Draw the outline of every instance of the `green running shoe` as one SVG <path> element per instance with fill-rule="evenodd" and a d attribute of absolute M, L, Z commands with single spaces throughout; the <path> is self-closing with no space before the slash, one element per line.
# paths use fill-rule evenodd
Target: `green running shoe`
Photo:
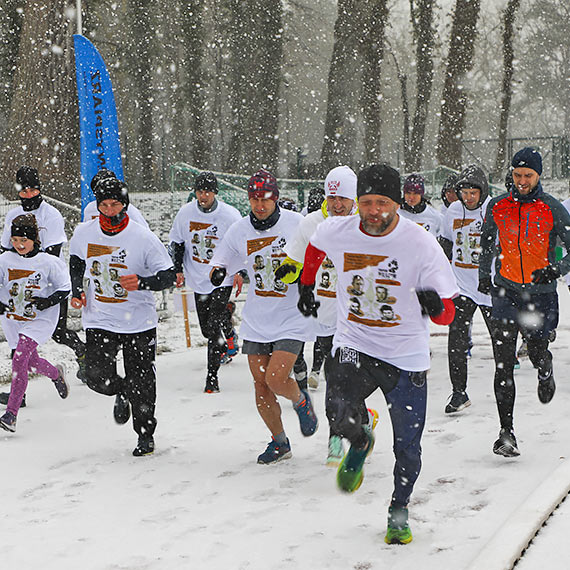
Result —
<path fill-rule="evenodd" d="M 386 544 L 409 544 L 412 540 L 412 534 L 408 524 L 408 511 L 407 507 L 400 507 L 390 505 L 388 513 L 388 522 L 385 540 Z"/>
<path fill-rule="evenodd" d="M 385 543 L 390 544 L 407 544 L 411 542 L 413 537 L 409 526 L 405 526 L 407 527 L 403 529 L 397 529 L 388 527 L 385 538 Z"/>
<path fill-rule="evenodd" d="M 374 444 L 374 435 L 365 431 L 369 443 L 362 449 L 355 449 L 352 444 L 338 467 L 337 476 L 337 484 L 340 489 L 349 493 L 355 492 L 361 486 L 364 476 L 363 471 L 363 467 L 365 460 L 369 453 L 369 451 Z"/>

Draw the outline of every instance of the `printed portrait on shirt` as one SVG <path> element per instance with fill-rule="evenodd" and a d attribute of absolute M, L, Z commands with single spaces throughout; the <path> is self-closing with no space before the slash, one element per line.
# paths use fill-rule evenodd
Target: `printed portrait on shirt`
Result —
<path fill-rule="evenodd" d="M 114 303 L 125 302 L 128 297 L 128 292 L 119 283 L 121 274 L 127 274 L 128 267 L 125 262 L 127 254 L 125 249 L 115 246 L 92 244 L 88 244 L 87 251 L 87 262 L 90 263 L 89 270 L 89 274 L 91 279 L 90 284 L 93 290 L 95 300 L 104 303 Z"/>
<path fill-rule="evenodd" d="M 94 260 L 91 265 L 90 274 L 97 277 L 101 275 L 101 264 L 98 260 Z"/>
<path fill-rule="evenodd" d="M 390 327 L 399 326 L 401 318 L 397 313 L 397 300 L 401 284 L 398 279 L 399 265 L 397 260 L 383 255 L 346 252 L 344 256 L 343 268 L 345 271 L 342 277 L 343 283 L 349 283 L 345 290 L 348 294 L 347 304 L 348 312 L 347 319 L 371 327 Z"/>
<path fill-rule="evenodd" d="M 359 296 L 364 293 L 364 278 L 360 275 L 354 275 L 352 279 L 351 285 L 347 288 L 347 292 L 351 295 L 355 295 Z"/>
<path fill-rule="evenodd" d="M 36 309 L 33 303 L 33 297 L 39 293 L 45 280 L 41 272 L 28 269 L 20 269 L 12 268 L 8 270 L 8 281 L 7 286 L 10 297 L 7 302 L 7 310 L 5 314 L 6 318 L 21 321 L 27 321 L 35 319 L 37 315 Z"/>
<path fill-rule="evenodd" d="M 256 289 L 264 289 L 264 285 L 262 277 L 259 273 L 256 273 L 255 276 L 254 276 Z"/>
<path fill-rule="evenodd" d="M 264 269 L 265 268 L 265 264 L 264 259 L 262 255 L 256 255 L 254 261 L 254 263 L 253 267 L 254 271 L 259 271 Z"/>
<path fill-rule="evenodd" d="M 327 289 L 331 286 L 330 280 L 330 273 L 326 271 L 323 271 L 320 282 L 318 286 L 322 288 Z"/>
<path fill-rule="evenodd" d="M 461 232 L 457 232 L 456 237 L 456 242 L 455 240 L 456 245 L 462 245 L 463 243 L 463 233 Z"/>

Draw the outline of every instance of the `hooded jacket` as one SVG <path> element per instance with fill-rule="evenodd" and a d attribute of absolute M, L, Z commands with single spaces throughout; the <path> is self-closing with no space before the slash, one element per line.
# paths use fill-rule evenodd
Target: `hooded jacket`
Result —
<path fill-rule="evenodd" d="M 489 278 L 493 259 L 495 260 L 495 285 L 536 294 L 556 291 L 556 280 L 546 284 L 532 284 L 532 272 L 551 264 L 563 275 L 570 271 L 570 253 L 557 262 L 555 254 L 556 239 L 558 236 L 570 252 L 570 215 L 557 199 L 544 192 L 540 182 L 528 195 L 521 195 L 513 184 L 509 191 L 491 200 L 488 205 L 483 226 L 481 242 L 482 251 L 479 269 L 479 280 Z"/>

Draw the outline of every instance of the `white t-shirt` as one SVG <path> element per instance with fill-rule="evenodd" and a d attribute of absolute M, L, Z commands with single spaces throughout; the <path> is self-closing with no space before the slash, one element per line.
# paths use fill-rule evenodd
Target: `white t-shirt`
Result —
<path fill-rule="evenodd" d="M 315 297 L 321 304 L 318 310 L 316 333 L 319 336 L 329 336 L 334 334 L 336 326 L 336 295 L 337 273 L 330 259 L 327 256 L 318 270 L 316 280 Z M 307 215 L 299 225 L 292 241 L 288 243 L 285 249 L 286 254 L 293 260 L 303 263 L 306 249 L 311 237 L 319 225 L 326 219 L 320 209 Z"/>
<path fill-rule="evenodd" d="M 119 277 L 123 275 L 136 274 L 142 277 L 148 277 L 172 267 L 172 262 L 165 247 L 153 233 L 139 224 L 130 222 L 124 230 L 115 235 L 110 236 L 102 233 L 98 218 L 78 225 L 70 242 L 70 255 L 76 255 L 86 263 L 86 276 L 90 281 L 86 292 L 87 304 L 82 311 L 83 328 L 98 328 L 117 333 L 135 333 L 145 331 L 156 327 L 157 319 L 154 293 L 147 290 L 127 291 L 119 284 Z"/>
<path fill-rule="evenodd" d="M 218 205 L 214 211 L 206 213 L 199 209 L 197 199 L 182 206 L 176 216 L 169 237 L 169 242 L 184 243 L 185 248 L 183 262 L 185 278 L 190 287 L 197 293 L 204 294 L 212 293 L 214 287 L 210 281 L 209 276 L 211 269 L 210 263 L 226 232 L 233 223 L 241 219 L 241 215 L 237 209 L 218 200 Z M 229 274 L 220 286 L 231 286 L 233 282 L 233 274 Z"/>
<path fill-rule="evenodd" d="M 68 242 L 64 229 L 64 220 L 62 215 L 56 208 L 49 204 L 44 199 L 37 209 L 25 212 L 22 206 L 18 206 L 9 211 L 6 215 L 4 229 L 2 236 L 1 244 L 3 248 L 8 249 L 12 247 L 10 239 L 11 237 L 11 223 L 17 216 L 25 214 L 34 214 L 39 230 L 39 236 L 41 243 L 41 248 L 44 250 L 51 246 Z"/>
<path fill-rule="evenodd" d="M 6 251 L 0 257 L 0 300 L 9 307 L 1 318 L 2 326 L 11 349 L 16 348 L 20 333 L 32 339 L 39 345 L 44 343 L 53 335 L 60 313 L 60 308 L 59 304 L 40 311 L 30 301 L 31 297 L 48 297 L 57 291 L 71 291 L 71 286 L 68 269 L 58 257 L 42 252 L 30 258 L 24 257 L 13 251 Z"/>
<path fill-rule="evenodd" d="M 287 243 L 293 236 L 299 223 L 303 218 L 300 214 L 281 208 L 279 219 L 275 225 L 266 230 L 255 230 L 248 216 L 234 223 L 228 230 L 221 244 L 217 247 L 211 265 L 225 267 L 229 274 L 233 274 L 243 268 L 247 270 L 250 280 L 248 293 L 242 315 L 240 337 L 248 341 L 265 343 L 288 339 L 311 341 L 315 339 L 314 318 L 306 318 L 296 309 L 299 297 L 297 284 L 288 285 L 279 280 L 275 280 L 274 269 L 286 256 L 284 249 Z"/>
<path fill-rule="evenodd" d="M 351 348 L 408 371 L 422 371 L 430 368 L 428 317 L 422 316 L 416 290 L 433 289 L 443 298 L 451 298 L 459 292 L 449 262 L 435 238 L 407 219 L 400 217 L 394 230 L 386 236 L 370 236 L 359 230 L 360 216 L 331 218 L 319 226 L 310 241 L 313 246 L 325 252 L 331 259 L 338 271 L 337 294 L 337 328 L 333 343 L 333 351 L 340 347 Z"/>
<path fill-rule="evenodd" d="M 436 237 L 440 234 L 440 226 L 442 221 L 442 217 L 441 213 L 427 203 L 425 210 L 418 214 L 407 211 L 401 208 L 398 213 L 403 217 L 415 222 Z"/>
<path fill-rule="evenodd" d="M 133 204 L 129 204 L 127 208 L 127 213 L 130 219 L 135 222 L 149 229 L 150 229 L 148 224 L 144 217 L 138 208 L 136 208 Z M 84 221 L 89 221 L 93 219 L 98 218 L 100 213 L 97 208 L 97 204 L 96 200 L 92 200 L 94 201 L 89 202 L 85 208 L 83 216 Z"/>
<path fill-rule="evenodd" d="M 491 306 L 491 296 L 480 293 L 477 289 L 479 281 L 478 269 L 481 250 L 480 241 L 485 212 L 490 198 L 488 197 L 480 208 L 468 211 L 460 200 L 452 203 L 448 209 L 443 221 L 440 235 L 452 243 L 452 259 L 451 264 L 461 294 L 467 296 L 479 305 Z"/>

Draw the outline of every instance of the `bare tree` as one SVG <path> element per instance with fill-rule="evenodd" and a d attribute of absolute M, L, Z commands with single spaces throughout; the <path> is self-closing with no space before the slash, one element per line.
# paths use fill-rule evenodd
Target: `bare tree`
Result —
<path fill-rule="evenodd" d="M 129 118 L 132 123 L 126 143 L 129 147 L 127 169 L 127 178 L 131 184 L 145 190 L 151 190 L 157 186 L 158 176 L 154 146 L 153 93 L 152 74 L 152 22 L 151 9 L 153 4 L 151 0 L 129 0 L 126 13 L 125 26 L 125 44 L 127 48 L 124 54 L 128 78 L 132 87 L 128 95 L 131 108 Z"/>
<path fill-rule="evenodd" d="M 477 32 L 477 23 L 480 11 L 480 0 L 456 0 L 450 36 L 450 42 L 445 76 L 437 145 L 437 159 L 439 163 L 454 168 L 461 168 L 461 146 L 464 127 L 467 96 L 466 75 L 471 70 L 473 63 L 474 44 Z"/>
<path fill-rule="evenodd" d="M 278 137 L 279 115 L 279 100 L 281 81 L 281 70 L 283 55 L 282 10 L 281 2 L 266 2 L 262 0 L 231 0 L 232 18 L 231 57 L 232 90 L 231 97 L 232 129 L 228 155 L 227 168 L 236 172 L 250 173 L 263 166 L 273 170 L 277 169 L 279 142 Z"/>
<path fill-rule="evenodd" d="M 509 0 L 503 14 L 503 31 L 502 35 L 503 47 L 503 71 L 500 113 L 498 131 L 498 144 L 494 170 L 496 175 L 498 175 L 503 172 L 506 162 L 507 130 L 513 90 L 512 86 L 514 51 L 513 45 L 514 33 L 514 24 L 517 12 L 520 5 L 520 0 Z"/>
<path fill-rule="evenodd" d="M 407 171 L 420 169 L 422 165 L 424 142 L 429 104 L 431 96 L 433 80 L 433 54 L 435 33 L 433 26 L 433 20 L 434 0 L 410 0 L 410 9 L 414 39 L 416 43 L 416 89 L 415 108 L 412 125 L 410 148 L 405 165 Z"/>
<path fill-rule="evenodd" d="M 208 125 L 208 118 L 206 96 L 206 77 L 204 71 L 204 59 L 205 43 L 203 24 L 203 0 L 182 1 L 180 25 L 183 41 L 183 59 L 181 63 L 185 71 L 185 76 L 181 86 L 182 98 L 186 105 L 187 129 L 190 136 L 188 153 L 191 163 L 200 168 L 207 168 L 210 160 L 211 142 Z"/>
<path fill-rule="evenodd" d="M 15 197 L 14 181 L 16 169 L 24 163 L 38 168 L 46 192 L 53 196 L 70 202 L 79 200 L 79 156 L 77 106 L 72 40 L 73 27 L 66 15 L 69 4 L 66 0 L 30 0 L 24 5 L 21 33 L 12 86 L 12 94 L 8 122 L 0 143 L 0 186 L 9 197 Z"/>
<path fill-rule="evenodd" d="M 381 116 L 381 99 L 382 91 L 381 70 L 384 54 L 385 32 L 389 12 L 386 0 L 373 0 L 362 4 L 366 13 L 361 26 L 362 31 L 361 50 L 363 57 L 363 64 L 361 100 L 362 114 L 364 125 L 364 137 L 365 159 L 368 164 L 380 161 L 382 123 Z"/>
<path fill-rule="evenodd" d="M 358 100 L 360 75 L 358 69 L 360 64 L 358 39 L 360 38 L 359 28 L 360 4 L 357 0 L 339 0 L 337 18 L 334 30 L 334 43 L 328 78 L 328 94 L 323 146 L 321 153 L 321 160 L 323 173 L 340 164 L 352 164 L 356 137 L 356 117 L 357 109 L 355 104 Z"/>

